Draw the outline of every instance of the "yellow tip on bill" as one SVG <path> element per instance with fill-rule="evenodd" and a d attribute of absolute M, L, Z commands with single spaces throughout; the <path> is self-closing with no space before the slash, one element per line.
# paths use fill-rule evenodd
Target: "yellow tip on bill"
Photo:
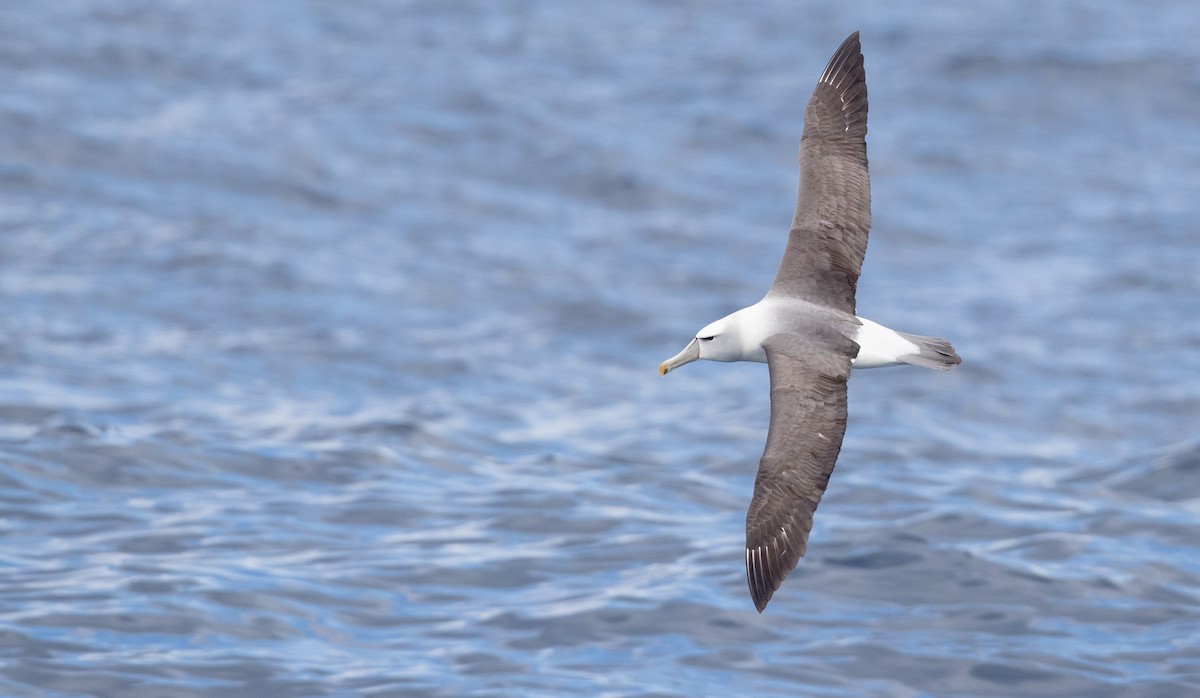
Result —
<path fill-rule="evenodd" d="M 667 374 L 668 370 L 665 362 L 659 365 L 659 372 L 660 376 L 664 376 Z"/>

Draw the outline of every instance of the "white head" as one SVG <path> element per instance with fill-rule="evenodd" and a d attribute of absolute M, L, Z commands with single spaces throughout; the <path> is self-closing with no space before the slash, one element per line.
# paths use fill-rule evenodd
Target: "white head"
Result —
<path fill-rule="evenodd" d="M 738 317 L 742 310 L 707 325 L 698 332 L 693 340 L 679 353 L 660 364 L 659 373 L 665 376 L 668 372 L 688 363 L 701 359 L 727 362 L 749 359 Z"/>

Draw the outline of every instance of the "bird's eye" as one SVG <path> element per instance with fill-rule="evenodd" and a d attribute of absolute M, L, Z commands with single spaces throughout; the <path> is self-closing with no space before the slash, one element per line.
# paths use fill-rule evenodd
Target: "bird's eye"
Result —
<path fill-rule="evenodd" d="M 704 341 L 709 341 L 713 339 L 714 339 L 715 335 L 711 336 L 701 337 L 698 337 L 699 340 Z"/>

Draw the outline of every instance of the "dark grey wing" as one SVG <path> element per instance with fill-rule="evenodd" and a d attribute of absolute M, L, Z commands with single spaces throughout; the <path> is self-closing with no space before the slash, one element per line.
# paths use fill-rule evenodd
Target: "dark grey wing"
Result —
<path fill-rule="evenodd" d="M 870 208 L 870 188 L 866 146 L 868 104 L 865 73 L 857 31 L 848 37 L 834 55 L 821 76 L 806 108 L 799 158 L 800 176 L 797 204 L 786 249 L 770 293 L 797 297 L 854 314 L 855 310 L 855 290 L 866 248 L 871 219 Z"/>
<path fill-rule="evenodd" d="M 825 339 L 782 334 L 769 337 L 764 343 L 770 373 L 771 391 L 771 411 L 769 432 L 755 482 L 753 497 L 747 514 L 746 565 L 748 583 L 755 606 L 760 613 L 805 552 L 813 516 L 833 470 L 842 442 L 847 420 L 846 384 L 858 345 L 846 338 Z"/>

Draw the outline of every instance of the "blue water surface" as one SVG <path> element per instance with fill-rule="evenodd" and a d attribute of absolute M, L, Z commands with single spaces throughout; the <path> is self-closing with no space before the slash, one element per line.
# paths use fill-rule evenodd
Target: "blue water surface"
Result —
<path fill-rule="evenodd" d="M 0 5 L 0 695 L 21 697 L 330 696 L 1180 696 L 1200 691 L 1200 12 L 1194 2 L 708 2 L 413 1 L 282 2 L 82 0 Z M 661 380 L 654 369 L 706 323 L 761 296 L 774 272 L 791 217 L 803 104 L 828 56 L 852 30 L 861 29 L 870 89 L 874 230 L 859 290 L 859 312 L 894 328 L 952 338 L 965 363 L 949 374 L 899 369 L 854 373 L 847 438 L 803 561 L 760 617 L 744 587 L 742 526 L 769 411 L 765 366 L 696 364 Z"/>

